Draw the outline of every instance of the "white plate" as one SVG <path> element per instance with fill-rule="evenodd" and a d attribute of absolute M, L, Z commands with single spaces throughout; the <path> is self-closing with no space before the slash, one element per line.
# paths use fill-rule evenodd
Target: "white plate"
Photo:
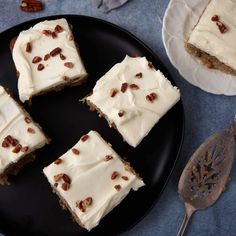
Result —
<path fill-rule="evenodd" d="M 163 22 L 162 35 L 164 45 L 168 56 L 172 64 L 176 67 L 179 72 L 187 81 L 196 86 L 207 92 L 215 94 L 222 94 L 231 96 L 236 94 L 236 76 L 231 76 L 217 70 L 208 69 L 202 65 L 199 64 L 191 55 L 187 53 L 184 47 L 184 42 L 190 33 L 192 29 L 197 23 L 201 14 L 209 2 L 209 0 L 171 0 L 165 13 Z"/>

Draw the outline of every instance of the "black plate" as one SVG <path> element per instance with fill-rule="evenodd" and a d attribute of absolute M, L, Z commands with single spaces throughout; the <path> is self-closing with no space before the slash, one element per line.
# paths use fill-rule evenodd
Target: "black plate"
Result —
<path fill-rule="evenodd" d="M 86 68 L 90 75 L 87 83 L 78 87 L 64 89 L 63 91 L 34 98 L 32 107 L 25 106 L 35 120 L 39 122 L 48 135 L 52 140 L 51 144 L 37 152 L 37 157 L 35 161 L 24 168 L 17 177 L 11 178 L 12 185 L 0 187 L 0 230 L 8 235 L 77 235 L 86 235 L 87 231 L 81 228 L 70 219 L 69 213 L 62 210 L 59 205 L 57 196 L 53 194 L 49 185 L 41 170 L 53 161 L 78 141 L 79 137 L 92 129 L 98 131 L 108 142 L 112 143 L 114 148 L 121 156 L 125 157 L 143 178 L 147 185 L 136 192 L 130 193 L 123 202 L 102 220 L 99 226 L 92 230 L 90 234 L 101 235 L 113 235 L 124 231 L 135 224 L 146 214 L 163 191 L 177 158 L 182 143 L 184 122 L 182 103 L 180 102 L 164 116 L 137 148 L 133 148 L 124 142 L 118 132 L 109 128 L 105 119 L 99 119 L 95 112 L 90 112 L 87 106 L 78 101 L 91 91 L 97 80 L 116 63 L 122 61 L 126 54 L 132 55 L 145 56 L 174 83 L 166 69 L 156 55 L 138 39 L 126 31 L 110 23 L 86 16 L 66 15 L 64 16 L 73 26 L 74 36 L 80 47 L 80 51 Z M 9 49 L 9 41 L 21 31 L 27 29 L 42 20 L 59 18 L 63 16 L 54 16 L 33 20 L 16 26 L 0 34 L 0 84 L 9 88 L 12 93 L 17 97 L 17 80 L 14 66 Z"/>

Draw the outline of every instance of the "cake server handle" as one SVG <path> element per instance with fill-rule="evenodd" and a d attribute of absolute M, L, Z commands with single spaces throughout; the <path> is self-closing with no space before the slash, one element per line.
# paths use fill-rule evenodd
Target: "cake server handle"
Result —
<path fill-rule="evenodd" d="M 195 209 L 191 206 L 187 204 L 185 204 L 185 213 L 183 221 L 181 225 L 178 233 L 177 236 L 183 236 L 187 226 L 192 215 L 195 211 Z"/>

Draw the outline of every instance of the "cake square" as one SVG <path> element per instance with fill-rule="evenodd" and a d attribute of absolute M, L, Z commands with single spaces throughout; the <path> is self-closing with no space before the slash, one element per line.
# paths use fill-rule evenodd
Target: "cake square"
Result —
<path fill-rule="evenodd" d="M 89 133 L 81 137 L 77 144 L 70 149 L 63 155 L 53 163 L 43 169 L 43 171 L 54 191 L 59 197 L 63 208 L 67 208 L 71 213 L 75 221 L 81 226 L 89 230 L 98 225 L 100 220 L 122 201 L 131 189 L 136 190 L 145 185 L 143 181 L 135 172 L 128 163 L 123 161 L 107 142 L 95 131 L 90 131 Z"/>
<path fill-rule="evenodd" d="M 32 153 L 36 150 L 44 146 L 48 141 L 47 137 L 46 137 L 38 124 L 34 123 L 32 119 L 28 113 L 10 96 L 2 86 L 0 86 L 0 143 L 1 141 L 0 150 L 0 184 L 8 184 L 8 174 L 17 174 L 21 167 L 33 159 Z"/>
<path fill-rule="evenodd" d="M 20 100 L 24 102 L 28 100 L 33 96 L 39 95 L 53 90 L 57 91 L 67 86 L 72 86 L 81 84 L 86 78 L 87 74 L 81 59 L 71 31 L 66 19 L 60 19 L 41 22 L 29 29 L 21 32 L 15 41 L 12 53 L 14 62 L 19 75 L 18 82 L 18 88 Z"/>
<path fill-rule="evenodd" d="M 166 79 L 160 71 L 155 69 L 151 63 L 144 57 L 138 57 L 134 58 L 127 56 L 122 62 L 115 65 L 102 77 L 97 82 L 91 94 L 84 99 L 92 110 L 96 110 L 100 115 L 106 118 L 110 126 L 115 127 L 123 137 L 124 140 L 131 146 L 136 147 L 149 132 L 152 128 L 167 111 L 179 101 L 180 97 L 179 90 L 171 85 L 170 81 Z"/>
<path fill-rule="evenodd" d="M 236 75 L 236 46 L 235 44 L 236 30 L 235 26 L 236 22 L 235 14 L 236 16 L 236 1 L 228 0 L 211 0 L 205 9 L 198 22 L 192 31 L 186 43 L 186 48 L 188 52 L 198 59 L 198 61 L 209 68 L 217 69 L 229 74 Z"/>

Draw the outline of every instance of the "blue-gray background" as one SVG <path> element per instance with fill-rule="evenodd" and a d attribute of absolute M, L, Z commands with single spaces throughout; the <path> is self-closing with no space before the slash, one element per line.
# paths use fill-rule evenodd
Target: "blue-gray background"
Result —
<path fill-rule="evenodd" d="M 168 4 L 169 0 L 131 0 L 124 6 L 107 14 L 105 14 L 96 8 L 94 0 L 43 0 L 46 6 L 44 11 L 38 13 L 28 14 L 19 10 L 19 4 L 20 0 L 0 0 L 0 32 L 19 23 L 30 19 L 49 15 L 71 13 L 93 16 L 107 20 L 116 24 L 128 30 L 137 36 L 143 41 L 159 56 L 171 73 L 182 93 L 182 97 L 185 111 L 186 123 L 185 140 L 179 161 L 171 178 L 166 188 L 159 201 L 147 216 L 131 230 L 123 234 L 128 236 L 137 235 L 158 235 L 162 236 L 176 235 L 184 213 L 183 205 L 178 196 L 177 191 L 178 180 L 182 170 L 187 161 L 196 148 L 212 133 L 226 126 L 232 122 L 234 114 L 236 114 L 236 96 L 230 97 L 208 94 L 189 84 L 181 77 L 169 61 L 162 43 L 161 30 L 162 26 L 161 22 L 166 8 Z M 235 172 L 236 168 L 236 164 L 234 164 L 231 181 L 225 192 L 214 206 L 205 211 L 197 212 L 192 219 L 187 231 L 187 235 L 209 236 L 213 235 L 222 236 L 232 236 L 236 235 L 236 225 L 235 221 L 236 215 L 236 176 Z"/>

